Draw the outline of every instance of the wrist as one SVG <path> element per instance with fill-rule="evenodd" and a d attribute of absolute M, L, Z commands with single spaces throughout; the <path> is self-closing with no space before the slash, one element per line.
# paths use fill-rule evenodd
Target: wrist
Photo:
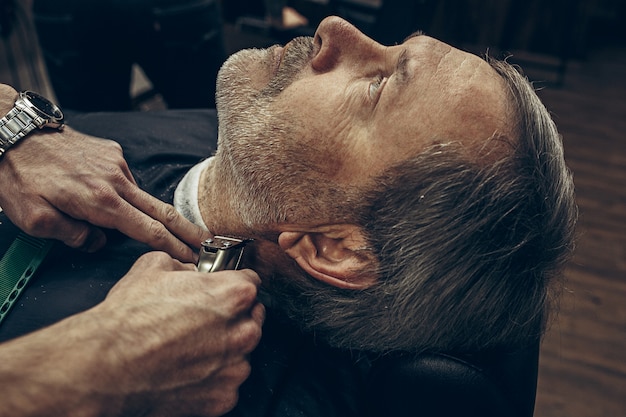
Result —
<path fill-rule="evenodd" d="M 13 108 L 14 104 L 18 97 L 19 93 L 15 89 L 8 85 L 4 84 L 0 84 L 0 117 L 5 115 Z"/>
<path fill-rule="evenodd" d="M 100 327 L 96 317 L 92 317 L 87 313 L 81 313 L 49 327 L 6 343 L 0 346 L 0 356 L 12 360 L 0 362 L 0 383 L 4 391 L 3 396 L 6 400 L 0 403 L 0 415 L 5 415 L 34 416 L 44 415 L 83 416 L 99 416 L 116 415 L 121 406 L 114 396 L 102 391 L 100 384 L 100 371 L 108 365 L 100 362 L 106 352 L 107 344 L 99 333 Z"/>
<path fill-rule="evenodd" d="M 64 125 L 64 115 L 60 108 L 44 97 L 32 91 L 24 91 L 19 94 L 12 108 L 0 118 L 0 157 L 13 146 L 31 133 L 39 129 L 50 128 L 61 130 Z"/>

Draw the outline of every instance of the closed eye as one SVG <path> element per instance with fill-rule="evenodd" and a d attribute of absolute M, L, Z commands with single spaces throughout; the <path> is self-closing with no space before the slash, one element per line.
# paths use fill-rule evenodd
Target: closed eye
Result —
<path fill-rule="evenodd" d="M 373 102 L 377 101 L 380 95 L 381 90 L 387 79 L 388 78 L 381 76 L 383 75 L 379 75 L 369 85 L 369 89 L 368 91 L 369 97 Z"/>
<path fill-rule="evenodd" d="M 406 83 L 409 76 L 408 69 L 409 57 L 406 49 L 404 49 L 400 55 L 396 67 L 396 72 L 399 84 Z M 377 102 L 381 94 L 382 90 L 388 79 L 389 78 L 379 75 L 369 84 L 368 91 L 368 96 L 371 101 L 375 103 Z M 407 37 L 404 41 L 405 42 L 415 37 L 424 36 L 424 32 L 420 31 L 416 31 Z"/>

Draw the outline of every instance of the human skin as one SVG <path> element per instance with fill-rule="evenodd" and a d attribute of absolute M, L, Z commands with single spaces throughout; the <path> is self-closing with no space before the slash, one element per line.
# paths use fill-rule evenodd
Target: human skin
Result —
<path fill-rule="evenodd" d="M 92 252 L 106 245 L 106 238 L 102 228 L 115 229 L 158 250 L 163 250 L 180 260 L 190 262 L 194 260 L 196 249 L 210 234 L 201 228 L 190 223 L 170 205 L 162 202 L 140 189 L 137 185 L 123 156 L 121 147 L 115 142 L 89 136 L 67 127 L 61 132 L 48 129 L 33 132 L 9 149 L 0 160 L 0 206 L 12 222 L 21 229 L 34 236 L 61 240 L 69 246 Z M 17 97 L 17 92 L 9 86 L 0 85 L 0 114 L 8 113 Z"/>
<path fill-rule="evenodd" d="M 387 167 L 418 153 L 433 143 L 462 140 L 468 147 L 484 145 L 496 132 L 507 133 L 506 98 L 503 82 L 497 73 L 482 59 L 424 35 L 411 37 L 401 45 L 387 47 L 374 42 L 344 20 L 331 16 L 322 22 L 312 40 L 295 40 L 283 47 L 243 51 L 226 62 L 220 74 L 223 83 L 218 104 L 220 115 L 220 140 L 215 160 L 205 174 L 204 183 L 210 187 L 221 187 L 225 190 L 245 186 L 252 189 L 254 180 L 262 176 L 268 194 L 278 194 L 285 183 L 298 182 L 313 169 L 301 171 L 304 161 L 331 184 L 364 184 Z M 206 200 L 199 203 L 206 222 L 211 222 L 212 205 L 227 204 L 222 201 Z M 311 220 L 321 222 L 333 220 L 333 212 L 328 210 Z M 216 181 L 215 177 L 225 170 L 229 174 L 222 177 L 232 181 Z M 306 203 L 312 197 L 301 196 Z M 291 160 L 296 153 L 301 160 Z"/>
<path fill-rule="evenodd" d="M 286 253 L 310 275 L 342 287 L 363 288 L 375 278 L 346 273 L 346 269 L 367 271 L 372 261 L 362 254 L 345 263 L 345 254 L 367 245 L 364 235 L 349 216 L 352 196 L 335 191 L 341 187 L 364 188 L 385 169 L 416 155 L 430 145 L 460 142 L 468 153 L 478 154 L 497 142 L 490 138 L 508 134 L 507 97 L 503 81 L 490 65 L 480 58 L 423 35 L 412 36 L 400 45 L 387 47 L 377 43 L 340 18 L 330 17 L 321 22 L 313 38 L 298 38 L 283 47 L 242 51 L 226 61 L 218 77 L 218 108 L 220 123 L 218 151 L 201 179 L 199 203 L 203 219 L 211 231 L 240 234 L 256 233 L 257 245 L 270 253 L 261 257 L 272 259 L 279 269 L 286 268 L 289 261 L 280 255 Z M 317 254 L 327 255 L 325 264 L 312 267 L 310 259 Z M 334 272 L 341 280 L 331 280 L 321 270 Z M 306 251 L 298 249 L 299 242 L 306 244 Z M 225 196 L 221 199 L 212 199 L 214 195 Z"/>
<path fill-rule="evenodd" d="M 250 373 L 248 355 L 260 340 L 264 309 L 256 300 L 256 288 L 261 282 L 253 271 L 231 271 L 207 275 L 198 272 L 193 264 L 183 264 L 163 252 L 153 252 L 141 257 L 98 306 L 46 328 L 0 345 L 0 380 L 6 400 L 0 404 L 0 415 L 23 416 L 74 416 L 138 415 L 159 416 L 196 415 L 220 416 L 236 405 L 239 387 Z M 117 143 L 85 135 L 68 127 L 61 131 L 36 131 L 10 149 L 0 161 L 0 205 L 14 224 L 34 236 L 59 239 L 71 246 L 94 252 L 106 243 L 101 227 L 113 228 L 182 260 L 194 261 L 196 245 L 211 234 L 189 222 L 168 205 L 140 190 L 134 180 Z M 8 112 L 18 95 L 11 87 L 0 85 L 0 111 Z"/>
<path fill-rule="evenodd" d="M 85 312 L 68 318 L 49 327 L 0 345 L 0 384 L 3 388 L 3 400 L 0 404 L 0 416 L 166 416 L 170 417 L 192 415 L 219 416 L 236 406 L 239 385 L 248 377 L 250 370 L 248 356 L 260 339 L 265 307 L 256 302 L 257 288 L 260 283 L 258 276 L 251 270 L 216 272 L 208 280 L 206 274 L 198 272 L 192 264 L 184 264 L 161 252 L 151 252 L 141 257 L 126 275 L 113 288 L 102 303 Z"/>

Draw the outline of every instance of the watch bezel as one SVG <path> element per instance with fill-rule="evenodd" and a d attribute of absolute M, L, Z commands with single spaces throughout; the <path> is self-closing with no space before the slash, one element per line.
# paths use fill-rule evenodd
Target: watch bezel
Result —
<path fill-rule="evenodd" d="M 38 116 L 44 118 L 47 126 L 52 127 L 61 127 L 64 122 L 64 115 L 61 109 L 51 101 L 39 94 L 29 90 L 20 92 L 20 98 L 29 104 L 31 109 L 38 113 Z"/>

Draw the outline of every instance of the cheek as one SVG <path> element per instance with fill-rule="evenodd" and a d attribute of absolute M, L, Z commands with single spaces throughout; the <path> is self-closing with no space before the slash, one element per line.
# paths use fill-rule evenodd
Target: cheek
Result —
<path fill-rule="evenodd" d="M 323 118 L 301 121 L 300 127 L 295 136 L 287 142 L 292 155 L 303 163 L 311 174 L 320 180 L 343 181 L 352 175 L 355 165 L 363 161 L 362 149 L 357 146 L 357 142 L 351 132 L 349 123 L 343 123 L 335 119 Z"/>
<path fill-rule="evenodd" d="M 285 114 L 293 128 L 294 137 L 286 138 L 290 155 L 299 158 L 318 179 L 345 182 L 352 182 L 362 174 L 364 167 L 372 162 L 372 149 L 369 149 L 369 123 L 354 113 L 361 107 L 351 97 L 361 97 L 337 87 L 342 83 L 341 77 L 313 76 L 301 79 L 295 82 L 282 92 L 274 101 L 274 114 Z"/>
<path fill-rule="evenodd" d="M 295 82 L 283 91 L 276 99 L 275 103 L 283 111 L 291 111 L 309 124 L 314 124 L 320 121 L 329 119 L 337 105 L 336 93 L 334 89 L 329 87 L 322 77 L 309 77 Z"/>
<path fill-rule="evenodd" d="M 379 170 L 419 153 L 424 147 L 426 143 L 430 141 L 427 135 L 423 137 L 422 133 L 429 130 L 428 126 L 430 126 L 432 122 L 430 114 L 420 114 L 406 115 L 391 114 L 386 117 L 381 118 L 372 129 L 372 137 L 375 144 L 374 159 L 371 163 L 373 169 L 378 168 Z"/>
<path fill-rule="evenodd" d="M 397 99 L 385 103 L 385 107 L 378 112 L 376 118 L 372 123 L 373 137 L 380 149 L 379 155 L 382 163 L 386 165 L 393 164 L 419 153 L 429 146 L 438 141 L 452 139 L 447 132 L 450 126 L 457 126 L 456 117 L 449 104 L 442 99 L 445 95 L 440 91 L 427 86 L 419 89 L 419 93 L 409 94 L 407 99 Z"/>

